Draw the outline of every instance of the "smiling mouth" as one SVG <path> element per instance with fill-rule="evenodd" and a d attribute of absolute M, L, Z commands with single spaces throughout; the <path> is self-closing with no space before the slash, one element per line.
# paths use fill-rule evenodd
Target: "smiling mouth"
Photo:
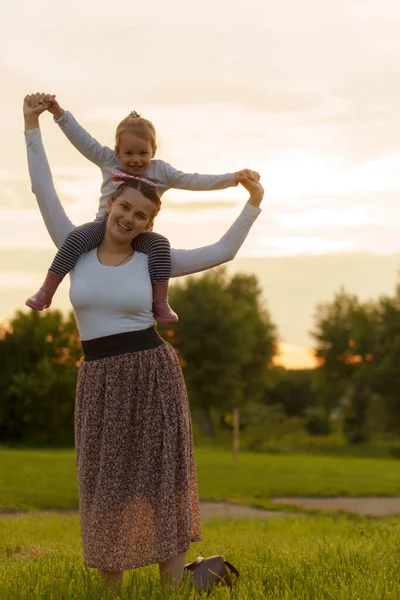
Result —
<path fill-rule="evenodd" d="M 124 225 L 117 221 L 117 224 L 120 230 L 121 230 L 125 233 L 132 231 L 130 230 L 132 229 Z"/>

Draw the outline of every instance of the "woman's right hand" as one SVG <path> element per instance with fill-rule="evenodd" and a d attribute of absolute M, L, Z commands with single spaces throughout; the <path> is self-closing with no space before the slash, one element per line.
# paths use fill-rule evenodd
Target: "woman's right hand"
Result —
<path fill-rule="evenodd" d="M 24 116 L 36 115 L 38 116 L 46 110 L 47 110 L 48 106 L 45 100 L 45 94 L 38 93 L 25 96 L 23 106 L 23 112 Z"/>
<path fill-rule="evenodd" d="M 23 106 L 23 111 L 25 122 L 25 130 L 39 128 L 39 118 L 40 114 L 47 110 L 48 106 L 44 100 L 45 94 L 38 93 L 25 96 Z"/>
<path fill-rule="evenodd" d="M 260 182 L 254 180 L 249 178 L 241 178 L 240 183 L 250 194 L 249 203 L 254 206 L 259 207 L 262 201 L 264 194 L 264 189 Z"/>

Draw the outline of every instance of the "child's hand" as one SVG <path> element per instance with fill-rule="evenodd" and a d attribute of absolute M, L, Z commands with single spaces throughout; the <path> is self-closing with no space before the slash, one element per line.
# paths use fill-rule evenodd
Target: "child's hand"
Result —
<path fill-rule="evenodd" d="M 253 181 L 258 182 L 260 179 L 260 175 L 258 172 L 250 170 L 251 169 L 244 169 L 235 173 L 235 182 L 236 184 L 241 183 L 245 180 L 249 179 Z"/>
<path fill-rule="evenodd" d="M 61 107 L 56 99 L 56 96 L 53 94 L 46 94 L 45 97 L 45 101 L 48 105 L 48 109 L 47 110 L 57 119 L 58 119 L 64 114 L 64 110 Z"/>

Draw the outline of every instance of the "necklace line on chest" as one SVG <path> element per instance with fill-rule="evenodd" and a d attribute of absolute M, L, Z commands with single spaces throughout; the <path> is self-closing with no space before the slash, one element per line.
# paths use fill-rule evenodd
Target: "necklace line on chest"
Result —
<path fill-rule="evenodd" d="M 108 265 L 106 266 L 111 266 L 115 267 L 119 266 L 123 263 L 134 254 L 134 250 L 131 252 L 126 256 L 118 263 L 115 265 Z M 103 264 L 99 257 L 98 257 L 101 264 Z M 98 256 L 98 251 L 97 254 Z"/>

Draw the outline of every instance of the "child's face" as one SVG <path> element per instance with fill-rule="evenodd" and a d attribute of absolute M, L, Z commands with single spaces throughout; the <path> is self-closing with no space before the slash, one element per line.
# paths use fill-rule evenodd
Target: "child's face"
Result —
<path fill-rule="evenodd" d="M 136 135 L 131 131 L 126 131 L 121 134 L 119 146 L 116 153 L 120 160 L 124 169 L 134 175 L 141 175 L 147 170 L 155 153 L 152 148 L 151 142 L 144 139 Z"/>

